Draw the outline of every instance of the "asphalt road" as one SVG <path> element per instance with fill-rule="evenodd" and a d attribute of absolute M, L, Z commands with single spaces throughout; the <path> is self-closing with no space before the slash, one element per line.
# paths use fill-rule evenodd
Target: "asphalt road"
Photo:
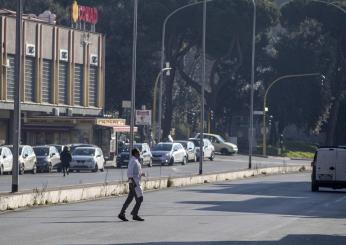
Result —
<path fill-rule="evenodd" d="M 88 172 L 72 173 L 69 176 L 63 177 L 61 173 L 39 173 L 35 175 L 28 173 L 19 176 L 19 190 L 31 190 L 36 188 L 41 189 L 91 183 L 102 183 L 112 181 L 127 181 L 126 168 L 120 169 L 108 169 L 104 172 L 92 173 Z M 217 155 L 215 161 L 205 160 L 203 166 L 203 172 L 206 173 L 239 170 L 248 168 L 248 156 L 243 155 L 225 156 Z M 144 170 L 148 178 L 154 177 L 173 176 L 184 176 L 198 173 L 199 167 L 199 163 L 191 163 L 191 162 L 184 166 L 180 165 L 168 166 L 154 166 L 151 168 L 145 166 Z M 296 161 L 285 158 L 269 158 L 253 157 L 253 168 L 257 168 L 271 166 L 278 166 L 288 164 L 308 164 L 309 161 L 296 160 Z M 0 176 L 0 192 L 11 192 L 12 177 L 11 175 Z"/>
<path fill-rule="evenodd" d="M 310 192 L 309 174 L 290 174 L 256 178 L 176 189 L 170 189 L 145 193 L 144 202 L 140 212 L 145 221 L 141 222 L 134 221 L 126 222 L 120 221 L 115 217 L 126 197 L 106 199 L 95 201 L 30 209 L 0 214 L 0 245 L 38 245 L 42 244 L 77 245 L 126 244 L 137 245 L 170 244 L 168 245 L 198 244 L 233 245 L 237 244 L 254 245 L 346 245 L 346 192 L 325 190 L 315 193 Z"/>

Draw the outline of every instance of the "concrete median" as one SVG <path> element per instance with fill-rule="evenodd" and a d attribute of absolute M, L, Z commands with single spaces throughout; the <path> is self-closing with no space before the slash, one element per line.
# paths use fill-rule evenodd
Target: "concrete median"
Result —
<path fill-rule="evenodd" d="M 44 188 L 16 193 L 6 193 L 0 194 L 0 211 L 13 210 L 20 208 L 61 203 L 70 203 L 88 200 L 94 200 L 100 198 L 123 195 L 128 193 L 128 187 L 126 182 L 107 182 L 109 183 L 89 184 L 79 185 L 48 189 Z M 181 177 L 169 177 L 145 179 L 142 183 L 144 191 L 152 190 L 156 190 L 174 187 L 180 187 L 199 184 L 216 182 L 234 180 L 264 175 L 292 173 L 306 171 L 311 171 L 311 166 L 305 165 L 295 165 L 293 166 L 287 166 L 263 168 L 259 169 L 244 170 L 228 172 L 212 173 L 200 175 L 193 175 Z"/>

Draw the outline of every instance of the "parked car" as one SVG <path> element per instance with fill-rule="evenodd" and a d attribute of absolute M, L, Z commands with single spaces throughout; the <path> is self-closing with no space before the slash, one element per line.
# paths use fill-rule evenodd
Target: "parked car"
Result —
<path fill-rule="evenodd" d="M 52 144 L 50 144 L 50 146 L 54 146 L 58 151 L 59 155 L 63 150 L 64 145 Z"/>
<path fill-rule="evenodd" d="M 175 163 L 182 163 L 184 166 L 187 162 L 187 159 L 186 152 L 182 145 L 179 143 L 174 143 L 168 142 L 170 143 L 159 143 L 153 147 L 152 152 L 153 159 L 153 163 L 158 163 L 162 165 L 167 164 L 172 165 Z"/>
<path fill-rule="evenodd" d="M 21 174 L 21 175 L 25 173 L 25 171 L 30 171 L 34 174 L 36 174 L 37 170 L 37 159 L 34 151 L 32 147 L 28 145 L 20 145 L 19 148 L 19 159 L 18 157 L 19 163 L 19 174 Z M 13 147 L 12 145 L 8 147 L 11 151 L 13 155 Z"/>
<path fill-rule="evenodd" d="M 203 139 L 203 156 L 204 158 L 208 158 L 209 160 L 213 161 L 215 157 L 215 149 L 211 142 L 207 139 Z M 200 158 L 200 139 L 198 138 L 190 138 L 189 141 L 191 141 L 195 144 L 196 148 L 197 160 L 198 162 Z"/>
<path fill-rule="evenodd" d="M 191 161 L 195 162 L 197 161 L 197 157 L 195 144 L 191 141 L 181 140 L 177 140 L 176 143 L 181 143 L 184 148 L 186 152 L 187 156 L 187 161 Z"/>
<path fill-rule="evenodd" d="M 8 173 L 12 172 L 13 160 L 13 156 L 11 151 L 8 147 L 2 146 L 0 148 L 0 175 L 2 175 L 7 172 Z"/>
<path fill-rule="evenodd" d="M 137 148 L 140 152 L 140 163 L 143 165 L 148 165 L 150 168 L 152 165 L 152 153 L 151 153 L 149 145 L 146 143 L 136 143 L 135 145 L 134 143 L 134 148 Z M 116 160 L 117 162 L 117 167 L 120 167 L 127 166 L 129 161 L 129 155 L 130 157 L 129 151 L 129 147 L 125 147 L 118 155 Z"/>
<path fill-rule="evenodd" d="M 317 149 L 312 163 L 312 167 L 311 190 L 314 192 L 319 190 L 319 187 L 329 187 L 334 189 L 345 188 L 346 186 L 346 147 L 324 147 Z"/>
<path fill-rule="evenodd" d="M 75 143 L 73 144 L 69 144 L 67 145 L 70 151 L 71 152 L 72 152 L 78 147 L 97 147 L 98 149 L 98 146 L 93 144 L 76 143 Z"/>
<path fill-rule="evenodd" d="M 219 135 L 215 134 L 203 133 L 203 137 L 209 139 L 211 143 L 212 143 L 214 147 L 216 152 L 219 152 L 224 155 L 235 154 L 238 152 L 238 148 L 237 145 L 229 142 L 227 142 Z M 200 133 L 197 133 L 195 137 L 195 138 L 199 138 Z"/>
<path fill-rule="evenodd" d="M 40 172 L 52 172 L 53 169 L 56 169 L 61 168 L 60 154 L 59 153 L 55 146 L 43 145 L 41 146 L 37 146 L 33 147 L 35 153 L 37 158 L 37 170 Z"/>
<path fill-rule="evenodd" d="M 92 172 L 96 172 L 99 170 L 103 172 L 104 170 L 105 160 L 102 151 L 99 147 L 76 147 L 72 152 L 72 160 L 70 164 L 70 171 L 74 171 L 74 170 L 78 171 L 83 170 L 91 170 Z"/>

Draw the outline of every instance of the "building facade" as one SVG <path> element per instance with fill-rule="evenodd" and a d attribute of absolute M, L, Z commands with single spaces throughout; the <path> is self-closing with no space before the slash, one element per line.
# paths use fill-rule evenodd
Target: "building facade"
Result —
<path fill-rule="evenodd" d="M 90 131 L 87 135 L 79 137 L 77 141 L 93 142 L 93 127 L 95 123 L 93 119 L 102 115 L 104 105 L 105 83 L 104 79 L 105 67 L 105 38 L 102 34 L 53 25 L 39 20 L 26 17 L 23 21 L 22 60 L 21 82 L 22 88 L 21 92 L 22 126 L 22 143 L 39 144 L 53 143 L 60 144 L 75 143 L 78 128 Z M 9 144 L 12 140 L 12 125 L 14 101 L 15 73 L 15 53 L 16 21 L 15 16 L 0 15 L 0 40 L 1 44 L 0 57 L 0 144 Z M 92 119 L 81 122 L 80 117 Z M 40 118 L 36 122 L 33 118 Z"/>

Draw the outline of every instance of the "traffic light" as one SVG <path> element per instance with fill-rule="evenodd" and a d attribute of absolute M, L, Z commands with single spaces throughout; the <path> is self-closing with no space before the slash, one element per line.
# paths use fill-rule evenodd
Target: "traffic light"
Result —
<path fill-rule="evenodd" d="M 210 112 L 210 120 L 214 120 L 214 113 L 212 109 Z"/>

